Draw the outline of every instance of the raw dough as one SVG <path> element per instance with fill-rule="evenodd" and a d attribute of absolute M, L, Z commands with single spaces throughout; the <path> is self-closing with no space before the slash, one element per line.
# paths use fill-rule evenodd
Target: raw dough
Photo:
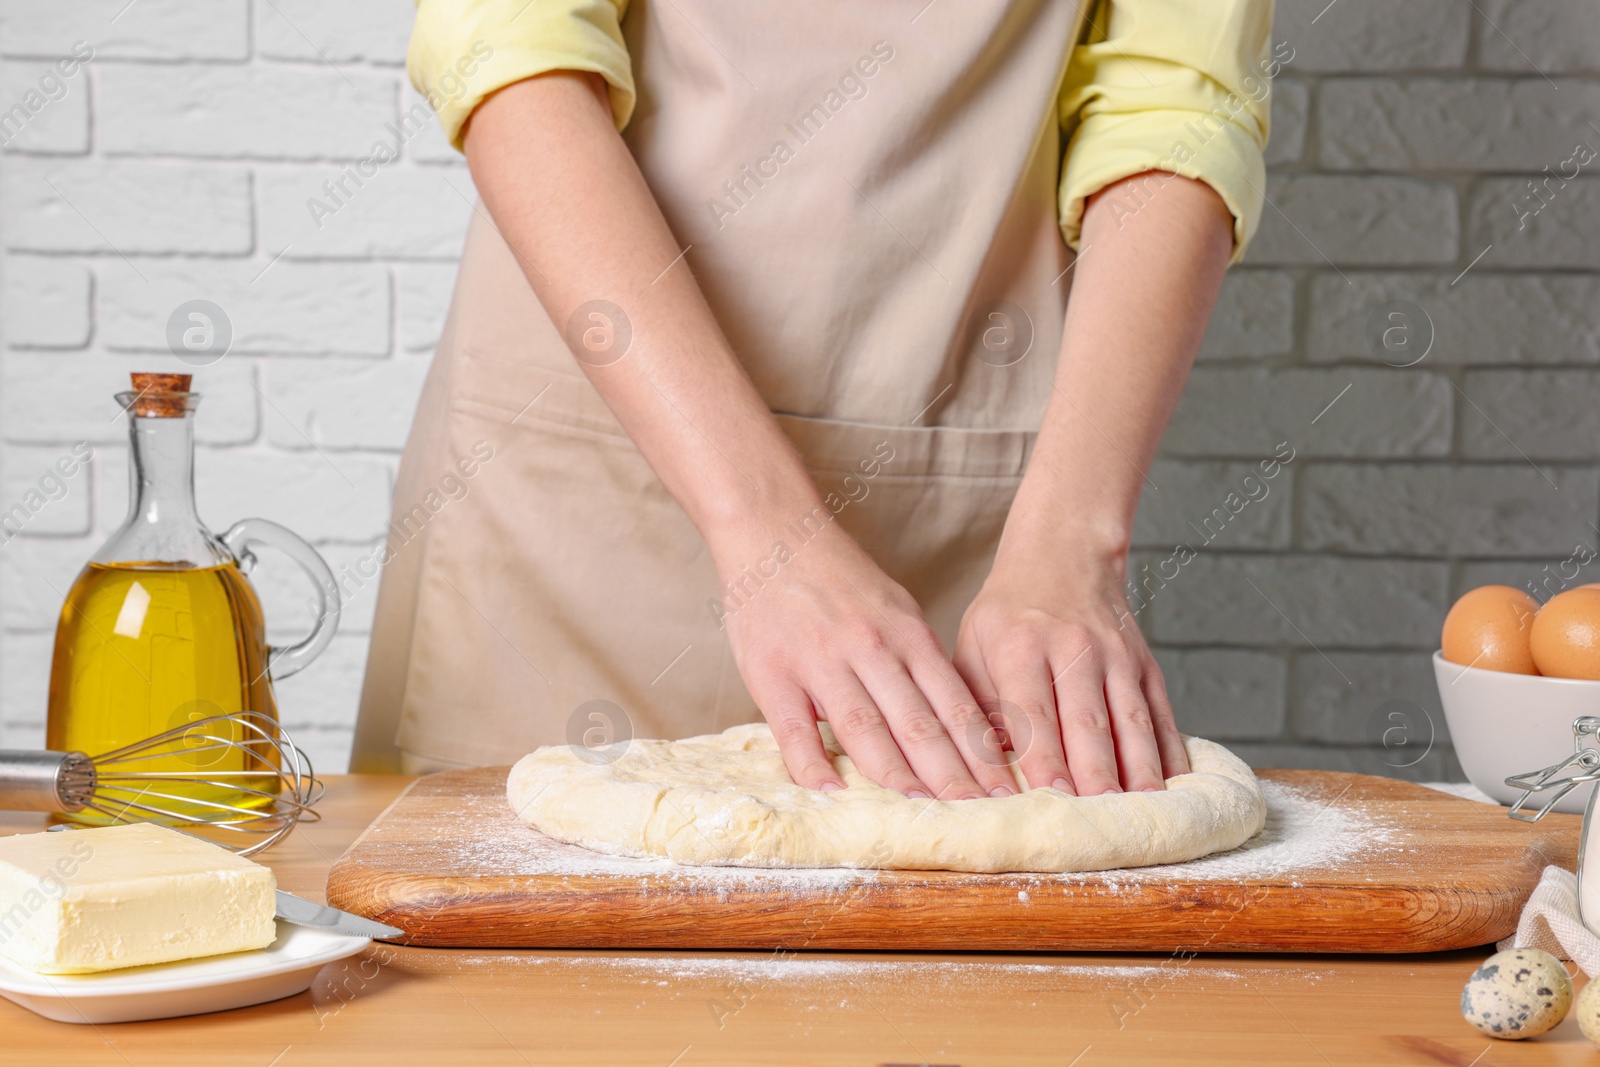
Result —
<path fill-rule="evenodd" d="M 869 782 L 842 753 L 825 724 L 822 736 L 847 788 L 827 793 L 801 788 L 790 781 L 768 726 L 753 724 L 679 741 L 631 740 L 595 749 L 564 745 L 542 747 L 515 764 L 508 779 L 508 799 L 520 818 L 552 838 L 616 856 L 662 856 L 682 864 L 787 868 L 837 867 L 1005 872 L 1080 872 L 1187 861 L 1236 847 L 1261 831 L 1266 816 L 1262 792 L 1250 768 L 1225 748 L 1200 738 L 1184 739 L 1194 773 L 1171 778 L 1165 791 L 1075 798 L 1046 787 L 1007 797 L 949 801 L 913 799 Z"/>

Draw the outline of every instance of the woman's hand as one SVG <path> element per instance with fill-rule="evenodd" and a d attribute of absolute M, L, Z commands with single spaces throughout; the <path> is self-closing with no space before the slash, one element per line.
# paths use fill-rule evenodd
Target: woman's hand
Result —
<path fill-rule="evenodd" d="M 1202 182 L 1151 171 L 1108 186 L 1088 200 L 1054 387 L 1028 467 L 1011 508 L 990 576 L 964 616 L 954 659 L 972 691 L 1003 725 L 1029 786 L 1065 786 L 1080 795 L 1163 788 L 1163 778 L 1189 769 L 1163 679 L 1127 605 L 1121 584 L 1140 492 L 1158 491 L 1147 471 L 1200 342 L 1232 247 L 1233 219 L 1220 197 Z"/>
<path fill-rule="evenodd" d="M 812 540 L 774 552 L 772 539 L 742 538 L 747 550 L 713 548 L 723 585 L 723 621 L 740 674 L 772 728 L 791 778 L 803 787 L 826 790 L 844 787 L 822 746 L 817 722 L 828 721 L 844 750 L 867 778 L 912 797 L 935 797 L 946 800 L 1009 795 L 1017 792 L 997 735 L 911 596 L 887 576 L 820 506 L 812 513 L 830 520 Z"/>
<path fill-rule="evenodd" d="M 913 796 L 974 797 L 1013 786 L 994 733 L 909 595 L 886 576 L 834 522 L 811 477 L 718 328 L 685 258 L 628 149 L 615 130 L 605 85 L 598 76 L 559 71 L 518 82 L 494 94 L 475 111 L 464 137 L 474 179 L 491 215 L 555 323 L 566 323 L 585 302 L 601 297 L 626 311 L 633 337 L 623 359 L 577 362 L 651 466 L 707 540 L 723 583 L 753 585 L 746 567 L 767 570 L 749 596 L 733 597 L 724 619 L 742 676 L 776 734 L 794 780 L 813 789 L 843 786 L 823 750 L 817 722 L 829 720 L 846 752 L 870 779 Z M 806 516 L 822 528 L 773 572 L 769 557 L 786 521 Z"/>
<path fill-rule="evenodd" d="M 999 560 L 962 619 L 954 662 L 982 706 L 1003 729 L 1029 787 L 1050 787 L 1085 797 L 1110 792 L 1163 789 L 1165 777 L 1188 772 L 1189 765 L 1160 670 L 1127 606 L 1121 587 L 1122 560 L 1103 560 L 1090 552 L 1052 553 L 1053 559 Z"/>

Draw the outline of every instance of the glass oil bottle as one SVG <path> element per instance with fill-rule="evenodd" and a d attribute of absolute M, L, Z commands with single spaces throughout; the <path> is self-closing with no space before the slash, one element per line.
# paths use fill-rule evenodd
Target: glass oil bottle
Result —
<path fill-rule="evenodd" d="M 129 417 L 130 505 L 126 521 L 84 566 L 64 601 L 57 627 L 49 693 L 47 744 L 52 750 L 103 754 L 184 724 L 249 709 L 277 718 L 272 681 L 298 671 L 325 648 L 337 625 L 340 600 L 330 571 L 312 547 L 282 527 L 260 519 L 246 519 L 218 538 L 198 519 L 193 484 L 193 420 L 200 396 L 189 391 L 189 374 L 133 374 L 134 391 L 117 395 Z M 173 776 L 151 800 L 154 807 L 193 817 L 223 816 L 220 805 L 258 807 L 271 801 L 242 791 L 249 787 L 270 794 L 276 787 L 275 769 L 247 751 L 211 743 L 238 730 L 227 722 L 196 727 L 180 747 L 144 768 Z M 311 635 L 295 646 L 269 649 L 261 606 L 245 572 L 254 561 L 249 544 L 270 544 L 294 558 L 318 587 L 319 616 Z M 106 817 L 87 813 L 61 818 L 81 822 L 106 822 Z"/>

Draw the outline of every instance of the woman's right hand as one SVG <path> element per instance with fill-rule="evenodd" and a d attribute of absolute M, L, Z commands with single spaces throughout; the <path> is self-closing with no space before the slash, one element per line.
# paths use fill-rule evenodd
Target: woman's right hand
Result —
<path fill-rule="evenodd" d="M 630 151 L 615 129 L 605 84 L 597 75 L 555 71 L 501 88 L 475 110 L 463 136 L 474 180 L 491 216 L 556 325 L 566 324 L 588 301 L 605 300 L 627 318 L 632 343 L 612 360 L 575 360 L 662 481 L 708 541 L 723 581 L 736 583 L 768 557 L 786 520 L 814 515 L 822 531 L 804 542 L 725 617 L 733 652 L 749 690 L 771 724 L 793 779 L 814 789 L 842 785 L 822 746 L 817 723 L 824 718 L 863 774 L 891 789 L 949 799 L 1013 789 L 997 736 L 908 594 L 886 576 L 832 519 L 803 463 L 721 332 L 695 280 L 688 248 L 673 236 Z"/>
<path fill-rule="evenodd" d="M 779 538 L 742 537 L 743 548 L 715 550 L 722 589 L 723 621 L 737 665 L 751 695 L 770 724 L 791 777 L 800 785 L 826 791 L 844 786 L 824 750 L 817 722 L 827 721 L 845 752 L 868 779 L 909 796 L 949 800 L 1008 795 L 1017 792 L 996 730 L 980 708 L 910 594 L 887 576 L 820 505 L 812 514 L 827 519 L 820 532 L 801 544 Z"/>

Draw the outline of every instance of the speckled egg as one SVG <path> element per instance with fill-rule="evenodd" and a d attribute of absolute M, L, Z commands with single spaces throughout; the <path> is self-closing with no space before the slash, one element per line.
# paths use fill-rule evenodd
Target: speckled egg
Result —
<path fill-rule="evenodd" d="M 1593 1043 L 1600 1047 L 1600 980 L 1591 980 L 1578 995 L 1574 1011 L 1580 1030 Z"/>
<path fill-rule="evenodd" d="M 1518 1040 L 1543 1034 L 1559 1024 L 1572 1004 L 1572 983 L 1561 962 L 1548 952 L 1532 948 L 1505 950 L 1490 957 L 1469 978 L 1462 992 L 1461 1009 L 1464 1018 L 1487 1036 L 1500 1039 Z"/>

